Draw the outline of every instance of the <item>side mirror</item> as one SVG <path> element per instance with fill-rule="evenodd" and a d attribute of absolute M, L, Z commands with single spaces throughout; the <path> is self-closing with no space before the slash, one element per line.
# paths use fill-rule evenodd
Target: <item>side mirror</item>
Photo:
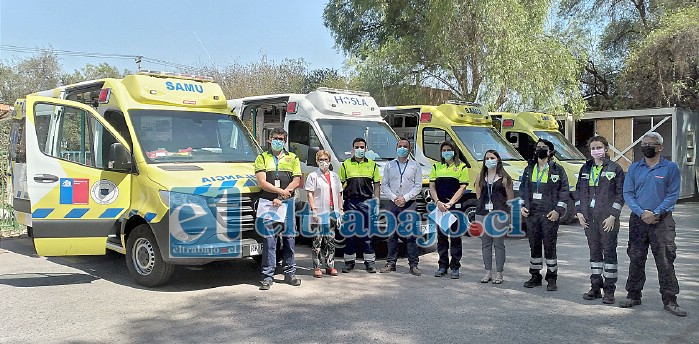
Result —
<path fill-rule="evenodd" d="M 318 165 L 316 161 L 316 156 L 317 152 L 321 149 L 318 147 L 310 147 L 308 148 L 307 157 L 307 165 L 310 166 L 314 167 L 318 167 Z"/>
<path fill-rule="evenodd" d="M 109 170 L 115 171 L 126 172 L 131 172 L 133 167 L 131 155 L 125 147 L 120 143 L 114 143 L 110 146 L 109 155 L 109 161 L 108 166 Z"/>

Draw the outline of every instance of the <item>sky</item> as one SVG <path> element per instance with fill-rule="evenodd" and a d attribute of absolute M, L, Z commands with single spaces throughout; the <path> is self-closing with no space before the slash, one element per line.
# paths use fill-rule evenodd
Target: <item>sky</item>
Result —
<path fill-rule="evenodd" d="M 27 48 L 51 48 L 57 50 L 115 55 L 139 55 L 176 64 L 192 66 L 211 65 L 224 65 L 237 61 L 244 63 L 259 61 L 264 53 L 269 60 L 280 62 L 286 58 L 295 59 L 302 58 L 307 62 L 309 70 L 327 68 L 342 69 L 344 57 L 334 46 L 334 40 L 323 24 L 322 14 L 326 1 L 316 0 L 203 0 L 197 1 L 187 0 L 127 0 L 105 1 L 67 0 L 59 1 L 19 0 L 0 0 L 0 60 L 4 61 L 31 56 L 31 53 L 21 53 L 7 50 L 8 46 Z M 107 63 L 122 69 L 137 70 L 133 58 L 93 58 L 59 55 L 61 65 L 67 73 L 89 64 Z M 142 69 L 176 71 L 174 67 L 142 62 Z"/>

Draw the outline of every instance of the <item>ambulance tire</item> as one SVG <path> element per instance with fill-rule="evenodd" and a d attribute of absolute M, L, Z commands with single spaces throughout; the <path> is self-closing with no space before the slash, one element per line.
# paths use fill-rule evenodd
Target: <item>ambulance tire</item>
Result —
<path fill-rule="evenodd" d="M 138 284 L 147 287 L 156 287 L 167 283 L 172 276 L 175 270 L 175 265 L 164 262 L 156 239 L 150 228 L 147 224 L 142 224 L 133 229 L 128 238 L 126 252 L 126 259 L 127 267 L 132 276 Z"/>

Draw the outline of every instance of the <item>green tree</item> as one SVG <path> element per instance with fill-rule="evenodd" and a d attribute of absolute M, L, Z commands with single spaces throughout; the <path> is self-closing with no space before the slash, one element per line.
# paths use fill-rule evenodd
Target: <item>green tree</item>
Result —
<path fill-rule="evenodd" d="M 74 70 L 73 73 L 66 73 L 61 76 L 61 80 L 64 85 L 72 84 L 88 80 L 91 80 L 107 78 L 121 78 L 133 72 L 126 70 L 121 72 L 114 66 L 105 63 L 101 63 L 97 65 L 88 64 L 80 70 Z"/>
<path fill-rule="evenodd" d="M 358 71 L 360 79 L 383 78 L 392 83 L 414 88 L 407 97 L 419 98 L 423 87 L 450 89 L 456 99 L 482 102 L 493 108 L 507 108 L 512 109 L 533 108 L 555 112 L 568 110 L 578 115 L 584 111 L 585 103 L 582 99 L 578 81 L 580 68 L 578 55 L 585 50 L 565 45 L 573 41 L 563 41 L 557 32 L 546 32 L 546 22 L 551 0 L 502 0 L 498 1 L 458 0 L 330 0 L 324 11 L 324 23 L 331 31 L 339 48 L 358 59 L 361 65 Z M 384 68 L 383 73 L 367 75 Z"/>

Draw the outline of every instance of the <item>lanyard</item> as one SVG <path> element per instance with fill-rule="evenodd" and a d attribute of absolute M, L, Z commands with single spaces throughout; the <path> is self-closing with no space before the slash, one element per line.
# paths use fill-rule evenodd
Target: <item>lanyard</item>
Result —
<path fill-rule="evenodd" d="M 275 164 L 276 175 L 275 179 L 278 180 L 279 180 L 279 171 L 278 167 L 279 163 L 279 158 L 277 156 L 273 156 Z"/>
<path fill-rule="evenodd" d="M 493 176 L 493 180 L 494 181 L 490 182 L 488 180 L 486 175 L 487 189 L 488 193 L 489 203 L 492 203 L 492 191 L 497 175 L 495 175 Z"/>
<path fill-rule="evenodd" d="M 396 161 L 397 165 L 400 176 L 400 186 L 402 189 L 403 177 L 404 173 L 406 172 L 409 161 L 406 161 L 405 166 L 401 172 L 400 162 L 397 159 Z"/>
<path fill-rule="evenodd" d="M 549 166 L 548 163 L 542 172 L 539 170 L 539 166 L 537 163 L 536 168 L 536 192 L 539 193 L 539 191 L 540 183 L 543 177 L 545 172 L 548 170 Z"/>
<path fill-rule="evenodd" d="M 598 170 L 597 167 L 598 166 L 593 166 L 591 175 L 592 174 L 591 178 L 593 186 L 600 186 L 598 185 L 601 174 L 601 173 L 603 166 L 601 165 L 600 165 Z M 596 177 L 595 179 L 595 172 L 597 172 Z"/>

